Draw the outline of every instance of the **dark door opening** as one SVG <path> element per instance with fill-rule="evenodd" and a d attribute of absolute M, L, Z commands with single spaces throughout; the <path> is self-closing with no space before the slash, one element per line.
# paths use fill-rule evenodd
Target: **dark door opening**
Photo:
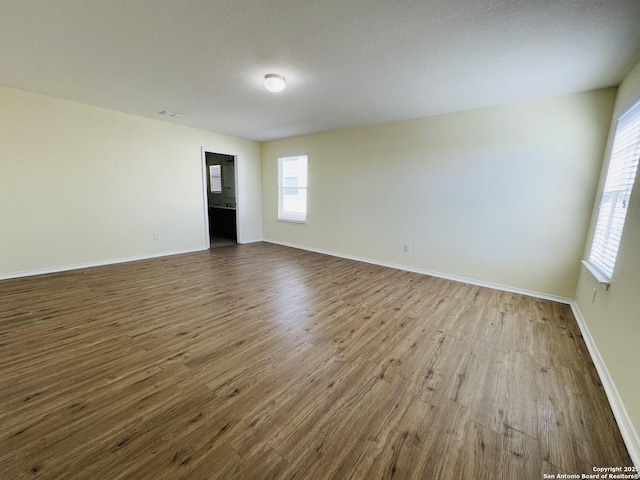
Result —
<path fill-rule="evenodd" d="M 207 203 L 209 223 L 208 227 L 210 240 L 210 248 L 221 246 L 237 244 L 236 205 L 235 156 L 209 152 L 205 152 L 205 156 L 207 180 Z"/>

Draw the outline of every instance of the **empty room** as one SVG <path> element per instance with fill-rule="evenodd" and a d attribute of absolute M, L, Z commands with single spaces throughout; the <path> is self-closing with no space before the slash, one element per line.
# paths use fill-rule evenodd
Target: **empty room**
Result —
<path fill-rule="evenodd" d="M 640 3 L 636 0 L 483 0 L 167 1 L 5 0 L 0 9 L 0 479 L 481 479 L 640 478 L 640 179 Z"/>

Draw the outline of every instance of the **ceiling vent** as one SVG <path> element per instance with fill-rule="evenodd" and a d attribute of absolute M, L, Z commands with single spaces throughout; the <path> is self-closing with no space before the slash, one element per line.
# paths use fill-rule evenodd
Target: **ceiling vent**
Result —
<path fill-rule="evenodd" d="M 160 115 L 166 116 L 174 118 L 180 118 L 184 116 L 184 114 L 173 112 L 167 110 L 163 110 L 158 113 Z"/>

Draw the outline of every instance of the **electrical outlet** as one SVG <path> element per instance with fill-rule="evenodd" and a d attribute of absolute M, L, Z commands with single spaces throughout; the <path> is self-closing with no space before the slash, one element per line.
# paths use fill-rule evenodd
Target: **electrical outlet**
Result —
<path fill-rule="evenodd" d="M 154 240 L 159 240 L 160 238 L 160 233 L 158 232 L 154 232 L 154 235 L 153 233 Z"/>
<path fill-rule="evenodd" d="M 411 244 L 407 243 L 405 243 L 404 246 L 404 252 L 408 252 L 407 253 L 411 252 Z"/>

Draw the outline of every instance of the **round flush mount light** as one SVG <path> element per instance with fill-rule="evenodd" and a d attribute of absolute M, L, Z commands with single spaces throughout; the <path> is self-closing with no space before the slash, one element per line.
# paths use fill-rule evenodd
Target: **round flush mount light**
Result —
<path fill-rule="evenodd" d="M 283 91 L 286 85 L 285 80 L 283 76 L 276 74 L 266 74 L 265 77 L 265 86 L 269 91 L 274 92 L 278 92 Z"/>

